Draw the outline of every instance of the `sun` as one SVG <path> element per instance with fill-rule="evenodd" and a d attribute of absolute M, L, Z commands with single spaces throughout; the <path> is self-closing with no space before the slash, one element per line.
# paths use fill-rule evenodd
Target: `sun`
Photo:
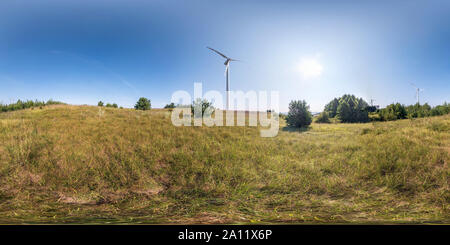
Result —
<path fill-rule="evenodd" d="M 301 74 L 304 79 L 307 79 L 316 78 L 322 75 L 323 67 L 320 63 L 317 57 L 313 57 L 315 58 L 302 58 L 297 67 L 298 70 Z"/>

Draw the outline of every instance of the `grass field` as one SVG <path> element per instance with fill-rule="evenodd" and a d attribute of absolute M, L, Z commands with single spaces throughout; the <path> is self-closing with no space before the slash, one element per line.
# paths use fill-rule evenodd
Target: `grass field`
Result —
<path fill-rule="evenodd" d="M 169 111 L 163 110 L 140 111 L 86 106 L 57 105 L 0 114 L 0 223 L 270 223 L 450 223 L 449 161 L 450 157 L 450 115 L 410 120 L 357 124 L 313 124 L 309 130 L 290 130 L 281 122 L 280 132 L 276 138 L 260 138 L 258 129 L 253 127 L 175 127 L 171 124 Z"/>

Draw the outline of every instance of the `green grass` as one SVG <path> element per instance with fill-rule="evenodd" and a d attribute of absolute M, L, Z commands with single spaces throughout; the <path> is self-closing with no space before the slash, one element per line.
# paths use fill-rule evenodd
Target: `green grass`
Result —
<path fill-rule="evenodd" d="M 282 125 L 276 138 L 260 138 L 258 129 L 253 127 L 174 127 L 171 123 L 169 110 L 138 111 L 126 109 L 58 105 L 39 109 L 0 113 L 0 223 L 316 223 L 450 223 L 449 192 L 450 115 L 410 120 L 357 124 L 314 124 L 307 130 L 292 130 Z"/>

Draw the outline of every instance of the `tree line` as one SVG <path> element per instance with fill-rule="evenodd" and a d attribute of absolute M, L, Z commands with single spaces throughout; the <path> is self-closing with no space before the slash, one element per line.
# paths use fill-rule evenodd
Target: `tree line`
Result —
<path fill-rule="evenodd" d="M 148 99 L 144 97 L 141 97 L 136 103 L 134 107 L 137 110 L 150 110 L 151 108 L 151 101 Z M 99 101 L 97 105 L 97 106 L 102 107 L 118 108 L 123 109 L 123 107 L 117 107 L 119 106 L 115 103 L 108 103 L 105 105 L 106 104 L 102 101 Z"/>
<path fill-rule="evenodd" d="M 422 105 L 418 104 L 406 106 L 399 103 L 392 103 L 385 108 L 379 109 L 374 106 L 370 106 L 366 101 L 353 95 L 346 94 L 338 98 L 335 98 L 326 105 L 323 112 L 320 113 L 316 118 L 316 123 L 331 123 L 330 119 L 333 118 L 337 121 L 345 123 L 362 123 L 372 121 L 389 121 L 401 119 L 426 117 L 433 116 L 444 115 L 450 113 L 450 104 L 446 103 L 433 107 L 432 107 L 426 103 Z M 289 111 L 286 117 L 287 125 L 293 127 L 306 127 L 311 124 L 313 118 L 306 101 L 302 100 L 291 101 L 289 107 Z"/>
<path fill-rule="evenodd" d="M 43 106 L 59 104 L 64 104 L 63 102 L 55 101 L 51 99 L 45 102 L 46 101 L 42 101 L 34 100 L 36 101 L 30 100 L 23 101 L 19 99 L 17 102 L 9 104 L 4 104 L 0 103 L 0 111 L 2 112 L 6 112 L 19 110 L 31 108 L 38 107 L 42 108 Z"/>
<path fill-rule="evenodd" d="M 422 105 L 418 104 L 406 106 L 399 103 L 393 103 L 389 105 L 382 109 L 378 110 L 371 114 L 371 119 L 375 121 L 389 121 L 401 119 L 412 118 L 417 118 L 433 116 L 444 115 L 450 113 L 450 104 L 445 102 L 443 105 L 439 105 L 434 107 L 432 107 L 426 103 Z"/>

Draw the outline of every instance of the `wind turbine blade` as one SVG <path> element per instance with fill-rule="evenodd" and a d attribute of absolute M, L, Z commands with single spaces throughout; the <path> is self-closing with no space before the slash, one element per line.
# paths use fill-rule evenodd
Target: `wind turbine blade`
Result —
<path fill-rule="evenodd" d="M 207 48 L 215 52 L 226 59 L 230 59 L 229 58 L 220 52 L 212 48 L 208 47 Z"/>

